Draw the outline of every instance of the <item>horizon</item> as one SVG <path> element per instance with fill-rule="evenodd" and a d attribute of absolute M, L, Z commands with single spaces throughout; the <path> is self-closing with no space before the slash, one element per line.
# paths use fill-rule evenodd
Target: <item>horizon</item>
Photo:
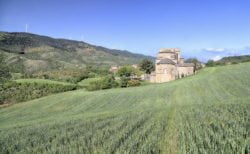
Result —
<path fill-rule="evenodd" d="M 94 45 L 113 49 L 126 50 L 135 53 L 147 55 L 155 57 L 160 48 L 181 48 L 182 57 L 187 58 L 195 57 L 202 61 L 210 59 L 217 60 L 223 57 L 229 56 L 250 55 L 250 49 L 249 38 L 250 32 L 248 28 L 250 25 L 248 9 L 250 6 L 250 2 L 245 0 L 235 1 L 227 1 L 225 0 L 218 2 L 214 0 L 201 2 L 194 0 L 187 2 L 183 0 L 174 1 L 156 1 L 158 2 L 149 1 L 145 2 L 140 0 L 120 2 L 111 0 L 100 1 L 59 1 L 53 1 L 51 2 L 47 0 L 40 2 L 33 0 L 18 1 L 14 0 L 4 0 L 0 2 L 1 17 L 0 22 L 0 31 L 15 32 L 27 32 L 56 38 L 60 38 L 81 41 Z"/>

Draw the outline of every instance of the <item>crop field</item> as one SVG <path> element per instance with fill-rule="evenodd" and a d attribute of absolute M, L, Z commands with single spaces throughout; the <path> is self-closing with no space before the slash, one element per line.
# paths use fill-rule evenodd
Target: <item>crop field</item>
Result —
<path fill-rule="evenodd" d="M 242 64 L 205 68 L 193 76 L 167 83 L 161 84 L 153 84 L 145 86 L 133 88 L 103 90 L 91 92 L 80 90 L 73 91 L 52 95 L 31 101 L 13 105 L 12 106 L 0 109 L 0 153 L 144 153 L 238 153 L 250 153 L 250 63 L 242 63 Z"/>

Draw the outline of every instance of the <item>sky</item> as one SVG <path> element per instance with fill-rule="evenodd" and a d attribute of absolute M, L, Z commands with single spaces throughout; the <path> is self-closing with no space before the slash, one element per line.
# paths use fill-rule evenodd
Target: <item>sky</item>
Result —
<path fill-rule="evenodd" d="M 241 55 L 250 54 L 250 0 L 0 0 L 0 31 L 17 32 L 25 32 L 27 24 L 27 32 L 61 38 L 79 40 L 96 45 L 99 45 L 114 49 L 121 49 L 153 56 L 155 57 L 160 48 L 180 48 L 182 52 L 183 57 L 187 58 L 192 57 L 196 57 L 203 61 L 210 59 L 217 60 L 225 56 Z"/>

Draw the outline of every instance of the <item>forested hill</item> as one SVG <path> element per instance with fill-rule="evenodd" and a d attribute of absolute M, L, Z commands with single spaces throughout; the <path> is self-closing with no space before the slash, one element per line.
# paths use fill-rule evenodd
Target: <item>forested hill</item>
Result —
<path fill-rule="evenodd" d="M 225 57 L 218 61 L 218 62 L 225 63 L 237 63 L 246 62 L 250 62 L 250 55 L 244 55 L 240 56 L 233 56 Z"/>
<path fill-rule="evenodd" d="M 101 66 L 105 67 L 115 65 L 134 64 L 145 58 L 153 60 L 153 57 L 132 53 L 128 51 L 122 50 L 109 49 L 104 47 L 92 45 L 81 41 L 70 40 L 64 39 L 57 39 L 45 36 L 38 35 L 29 33 L 15 32 L 10 33 L 8 32 L 0 32 L 0 53 L 4 53 L 7 57 L 6 56 L 6 61 L 8 64 L 26 72 L 47 71 L 55 69 L 82 68 L 89 66 Z"/>

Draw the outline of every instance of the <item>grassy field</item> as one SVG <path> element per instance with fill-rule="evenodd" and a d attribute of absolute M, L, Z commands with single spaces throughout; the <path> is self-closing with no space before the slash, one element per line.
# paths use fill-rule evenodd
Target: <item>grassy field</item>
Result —
<path fill-rule="evenodd" d="M 114 153 L 250 153 L 250 147 L 250 63 L 208 68 L 201 71 L 196 75 L 183 79 L 168 83 L 151 85 L 141 87 L 121 89 L 115 89 L 91 92 L 80 90 L 53 95 L 46 97 L 0 109 L 0 153 Z"/>

